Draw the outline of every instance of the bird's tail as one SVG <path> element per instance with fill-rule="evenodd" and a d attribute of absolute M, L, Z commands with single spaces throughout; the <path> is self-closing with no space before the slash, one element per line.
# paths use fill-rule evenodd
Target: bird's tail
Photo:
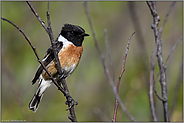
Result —
<path fill-rule="evenodd" d="M 47 88 L 51 85 L 51 81 L 45 81 L 42 77 L 41 75 L 40 79 L 37 91 L 36 92 L 29 104 L 29 109 L 33 111 L 34 112 L 36 112 L 38 108 L 40 102 L 46 89 Z"/>
<path fill-rule="evenodd" d="M 40 89 L 38 88 L 37 92 L 35 94 L 29 104 L 29 109 L 33 111 L 34 112 L 36 112 L 38 108 L 41 98 L 42 100 L 43 94 L 43 92 L 40 96 L 39 94 L 40 90 L 39 92 Z"/>

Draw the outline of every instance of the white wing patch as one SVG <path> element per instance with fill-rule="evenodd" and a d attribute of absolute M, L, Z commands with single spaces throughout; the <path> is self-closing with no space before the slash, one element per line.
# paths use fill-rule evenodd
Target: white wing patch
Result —
<path fill-rule="evenodd" d="M 42 76 L 42 75 L 41 73 L 39 80 L 39 86 L 40 90 L 39 95 L 40 97 L 49 86 L 50 88 L 50 86 L 52 82 L 52 80 L 47 80 L 46 82 Z"/>

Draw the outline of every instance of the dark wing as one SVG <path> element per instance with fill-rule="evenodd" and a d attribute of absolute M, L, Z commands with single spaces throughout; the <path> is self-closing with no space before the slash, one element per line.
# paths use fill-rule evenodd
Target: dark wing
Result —
<path fill-rule="evenodd" d="M 50 46 L 45 55 L 43 59 L 45 60 L 42 60 L 43 64 L 46 66 L 52 61 L 55 59 L 53 49 L 52 51 L 52 46 Z M 34 78 L 32 81 L 32 85 L 33 84 L 36 82 L 43 70 L 43 67 L 40 65 L 38 68 Z M 57 42 L 56 45 L 58 52 L 62 49 L 63 43 L 61 42 Z"/>

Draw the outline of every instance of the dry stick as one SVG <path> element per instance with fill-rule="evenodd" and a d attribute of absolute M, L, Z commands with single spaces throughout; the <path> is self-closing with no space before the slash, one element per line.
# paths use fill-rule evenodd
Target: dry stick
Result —
<path fill-rule="evenodd" d="M 33 50 L 38 60 L 38 61 L 42 66 L 49 76 L 50 78 L 58 88 L 58 90 L 60 90 L 65 96 L 66 94 L 63 88 L 60 86 L 58 84 L 51 75 L 48 71 L 45 66 L 40 59 L 36 51 L 36 48 L 31 44 L 30 40 L 24 32 L 16 25 L 11 21 L 2 17 L 1 18 L 1 19 L 8 22 L 18 29 L 23 35 L 28 42 L 29 44 Z"/>
<path fill-rule="evenodd" d="M 54 54 L 56 61 L 55 65 L 56 64 L 57 71 L 58 71 L 61 76 L 63 72 L 62 71 L 62 70 L 59 60 L 57 53 L 58 54 L 56 46 L 56 42 L 54 42 L 53 32 L 52 31 L 50 19 L 49 8 L 49 0 L 48 3 L 48 11 L 46 12 L 48 24 L 48 28 L 47 26 L 49 36 L 51 43 Z"/>
<path fill-rule="evenodd" d="M 32 11 L 35 15 L 41 24 L 44 28 L 47 33 L 48 33 L 52 46 L 53 52 L 54 52 L 55 60 L 55 64 L 58 72 L 61 78 L 59 79 L 62 79 L 62 76 L 63 72 L 61 67 L 60 64 L 57 53 L 56 45 L 55 44 L 52 31 L 51 26 L 49 11 L 49 1 L 48 4 L 47 18 L 48 24 L 48 28 L 43 21 L 37 13 L 35 9 L 33 7 L 29 1 L 26 1 L 29 6 L 30 7 Z M 77 121 L 76 118 L 73 105 L 72 98 L 69 93 L 67 85 L 65 80 L 58 80 L 61 81 L 64 88 L 65 92 L 64 96 L 66 97 L 68 103 L 68 107 L 72 107 L 68 110 L 70 110 L 70 116 L 72 116 L 72 118 L 70 117 L 68 118 L 72 121 Z"/>
<path fill-rule="evenodd" d="M 150 9 L 151 13 L 153 17 L 153 22 L 152 26 L 151 26 L 154 31 L 155 39 L 155 43 L 158 43 L 157 52 L 157 57 L 159 68 L 161 72 L 160 79 L 161 86 L 162 96 L 165 100 L 166 101 L 162 101 L 163 105 L 164 115 L 164 121 L 168 122 L 169 120 L 170 122 L 169 117 L 168 98 L 167 94 L 166 77 L 166 73 L 165 71 L 166 67 L 163 62 L 162 53 L 162 42 L 160 37 L 159 32 L 158 26 L 160 19 L 157 13 L 156 2 L 147 2 L 148 5 Z"/>
<path fill-rule="evenodd" d="M 182 36 L 174 45 L 171 50 L 167 58 L 166 59 L 165 63 L 163 64 L 166 65 L 166 63 L 168 60 L 170 56 L 175 50 L 178 45 L 182 39 Z M 160 74 L 162 70 L 161 69 L 154 80 L 154 88 L 153 88 L 155 93 L 159 100 L 160 99 L 162 101 L 167 101 L 165 99 L 159 96 L 155 88 L 155 82 Z"/>
<path fill-rule="evenodd" d="M 164 26 L 170 13 L 172 9 L 175 4 L 176 1 L 173 1 L 170 6 L 168 10 L 163 23 L 159 31 L 160 32 L 160 36 L 161 36 L 163 29 Z M 155 93 L 159 100 L 160 99 L 161 101 L 165 101 L 165 99 L 159 96 L 155 88 L 155 82 L 160 74 L 162 70 L 160 70 L 156 77 L 154 81 L 154 88 L 153 88 Z M 175 49 L 172 49 L 165 62 L 164 64 L 165 66 L 166 62 L 168 59 L 170 55 L 174 50 Z M 178 42 L 178 43 L 177 43 L 173 46 L 178 46 L 176 45 L 179 43 L 180 40 L 176 41 Z M 173 47 L 173 48 L 174 48 L 175 47 Z"/>
<path fill-rule="evenodd" d="M 117 94 L 118 94 L 120 82 L 123 74 L 125 70 L 125 64 L 128 52 L 129 48 L 130 40 L 135 33 L 136 32 L 133 32 L 128 40 L 128 42 L 125 55 L 123 59 L 123 65 L 122 70 L 119 77 L 117 86 L 116 90 Z M 118 105 L 117 99 L 115 102 L 115 107 L 113 121 L 114 123 L 116 121 L 116 117 Z"/>
<path fill-rule="evenodd" d="M 60 64 L 59 59 L 57 54 L 58 54 L 56 46 L 56 42 L 54 42 L 53 32 L 52 31 L 50 19 L 49 8 L 49 0 L 48 2 L 48 10 L 46 14 L 47 14 L 48 28 L 47 27 L 48 31 L 48 32 L 52 46 L 53 52 L 54 52 L 55 60 L 56 61 L 55 64 L 61 80 L 59 80 L 63 86 L 65 91 L 67 95 L 66 96 L 67 103 L 69 108 L 70 113 L 68 118 L 73 122 L 77 122 L 77 121 L 74 109 L 72 97 L 70 96 L 69 92 L 65 79 L 62 78 L 63 73 L 64 75 L 64 70 L 63 72 Z"/>
<path fill-rule="evenodd" d="M 116 88 L 112 78 L 110 75 L 109 71 L 106 67 L 103 54 L 102 53 L 98 43 L 97 38 L 95 34 L 91 19 L 89 13 L 88 9 L 87 2 L 84 2 L 84 6 L 85 12 L 87 16 L 89 23 L 93 34 L 94 42 L 95 40 L 95 45 L 100 56 L 101 61 L 104 69 L 104 72 L 110 83 L 114 94 L 121 107 L 129 118 L 130 118 L 130 120 L 135 122 L 134 116 L 133 118 L 130 113 L 129 113 L 124 105 L 121 100 L 119 96 L 116 92 Z"/>

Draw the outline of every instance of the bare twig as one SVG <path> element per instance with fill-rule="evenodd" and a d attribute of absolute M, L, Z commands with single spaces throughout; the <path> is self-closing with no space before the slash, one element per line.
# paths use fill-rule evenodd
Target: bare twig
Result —
<path fill-rule="evenodd" d="M 47 30 L 48 28 L 48 34 L 50 38 L 51 43 L 55 58 L 55 64 L 58 72 L 61 78 L 59 79 L 62 79 L 58 81 L 61 81 L 61 85 L 62 84 L 66 94 L 68 94 L 64 96 L 66 96 L 67 103 L 69 108 L 70 113 L 68 118 L 73 122 L 77 122 L 76 116 L 75 114 L 74 107 L 72 103 L 73 103 L 72 97 L 70 96 L 69 92 L 65 79 L 62 78 L 62 76 L 64 72 L 63 73 L 59 60 L 57 53 L 58 54 L 56 46 L 56 42 L 54 42 L 53 32 L 52 31 L 50 19 L 49 6 L 49 0 L 48 3 L 48 9 L 46 13 L 47 17 L 48 25 Z"/>
<path fill-rule="evenodd" d="M 128 52 L 129 48 L 130 41 L 131 37 L 136 33 L 134 32 L 133 32 L 128 40 L 128 42 L 125 55 L 123 59 L 123 65 L 122 70 L 119 77 L 117 87 L 116 89 L 117 93 L 118 94 L 120 82 L 123 74 L 125 70 L 125 64 Z M 116 117 L 118 105 L 117 99 L 115 102 L 115 108 L 114 113 L 113 122 L 117 121 L 116 120 Z"/>
<path fill-rule="evenodd" d="M 166 60 L 164 64 L 166 64 L 166 63 L 168 60 L 170 56 L 175 50 L 180 42 L 182 41 L 183 37 L 181 37 L 174 45 L 171 50 L 167 58 L 166 59 Z"/>
<path fill-rule="evenodd" d="M 2 17 L 1 18 L 1 19 L 8 22 L 18 29 L 23 35 L 28 42 L 35 54 L 38 60 L 38 61 L 42 66 L 49 76 L 50 78 L 53 82 L 58 88 L 58 90 L 60 90 L 65 96 L 66 94 L 63 88 L 60 86 L 58 84 L 53 78 L 44 65 L 40 59 L 36 51 L 36 49 L 32 44 L 30 41 L 30 40 L 24 32 L 16 25 L 11 21 Z"/>
<path fill-rule="evenodd" d="M 130 119 L 131 121 L 135 121 L 134 117 L 132 117 L 130 113 L 129 113 L 124 105 L 121 100 L 119 96 L 116 92 L 116 88 L 112 78 L 110 75 L 109 71 L 106 66 L 105 63 L 104 57 L 99 46 L 95 33 L 92 23 L 89 13 L 88 9 L 87 2 L 84 2 L 84 7 L 89 23 L 93 34 L 94 42 L 95 40 L 95 45 L 100 56 L 101 61 L 104 69 L 104 72 L 109 81 L 110 84 L 112 88 L 114 94 L 121 107 L 126 114 Z"/>
<path fill-rule="evenodd" d="M 166 67 L 163 62 L 162 53 L 162 45 L 161 36 L 159 31 L 158 26 L 160 19 L 157 13 L 157 11 L 156 2 L 147 2 L 148 6 L 150 9 L 151 13 L 153 17 L 153 22 L 152 26 L 151 26 L 154 31 L 155 41 L 156 44 L 158 44 L 157 51 L 157 57 L 159 68 L 161 72 L 160 77 L 160 82 L 161 86 L 162 96 L 163 97 L 165 101 L 162 101 L 163 105 L 164 115 L 164 121 L 170 121 L 169 118 L 169 114 L 168 101 L 166 81 L 166 71 L 165 73 Z"/>
<path fill-rule="evenodd" d="M 184 37 L 181 37 L 174 45 L 171 50 L 165 61 L 164 65 L 166 65 L 166 63 L 168 60 L 170 56 L 175 50 L 178 45 L 182 39 Z M 165 99 L 159 96 L 155 88 L 155 82 L 160 74 L 162 70 L 161 69 L 155 78 L 154 81 L 154 88 L 153 88 L 155 93 L 159 100 L 160 99 L 162 101 L 167 101 Z"/>
<path fill-rule="evenodd" d="M 67 88 L 66 80 L 64 79 L 60 80 L 63 82 L 61 82 L 63 86 L 65 91 L 68 96 L 66 96 L 67 102 L 69 109 L 70 113 L 68 117 L 72 122 L 77 122 L 76 115 L 75 116 L 74 106 L 73 106 L 75 102 L 73 100 L 69 93 L 68 86 Z"/>
<path fill-rule="evenodd" d="M 160 36 L 161 36 L 162 32 L 166 22 L 167 22 L 167 17 L 168 19 L 169 14 L 171 11 L 176 2 L 177 1 L 173 1 L 170 6 L 168 10 L 163 23 L 159 31 L 160 32 Z"/>
<path fill-rule="evenodd" d="M 46 12 L 48 24 L 47 30 L 48 28 L 47 32 L 48 30 L 48 33 L 51 43 L 55 58 L 55 61 L 57 62 L 55 62 L 57 70 L 58 71 L 61 76 L 63 72 L 62 73 L 62 69 L 59 61 L 58 54 L 57 56 L 58 52 L 57 54 L 56 42 L 54 42 L 53 32 L 52 31 L 50 19 L 49 8 L 49 0 L 48 3 L 48 11 Z"/>
<path fill-rule="evenodd" d="M 48 34 L 48 31 L 47 26 L 46 26 L 44 21 L 42 20 L 38 14 L 29 1 L 26 1 L 29 6 L 31 9 L 31 10 L 35 15 L 43 27 Z"/>

